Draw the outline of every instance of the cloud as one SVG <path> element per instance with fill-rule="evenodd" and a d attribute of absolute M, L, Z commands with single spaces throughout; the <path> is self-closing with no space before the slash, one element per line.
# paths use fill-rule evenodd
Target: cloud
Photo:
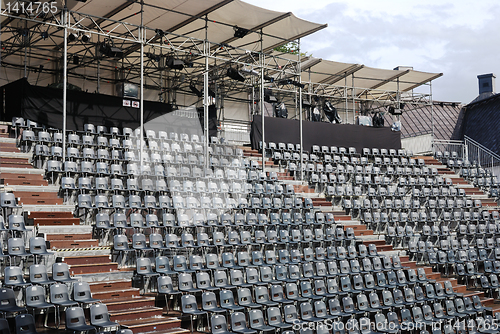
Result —
<path fill-rule="evenodd" d="M 250 3 L 274 10 L 289 11 L 304 19 L 320 23 L 328 23 L 328 28 L 302 39 L 301 44 L 303 50 L 313 54 L 313 56 L 335 61 L 364 64 L 367 66 L 391 69 L 399 65 L 413 66 L 415 70 L 440 73 L 445 75 L 433 82 L 433 95 L 435 100 L 454 101 L 468 103 L 478 95 L 476 75 L 487 73 L 500 73 L 500 64 L 497 56 L 500 52 L 497 33 L 500 29 L 500 21 L 495 19 L 500 13 L 500 8 L 495 1 L 479 1 L 472 4 L 465 1 L 442 1 L 437 3 L 431 0 L 409 1 L 384 0 L 374 1 L 365 0 L 357 1 L 335 1 L 317 0 L 308 2 L 279 0 L 273 1 L 249 0 Z"/>

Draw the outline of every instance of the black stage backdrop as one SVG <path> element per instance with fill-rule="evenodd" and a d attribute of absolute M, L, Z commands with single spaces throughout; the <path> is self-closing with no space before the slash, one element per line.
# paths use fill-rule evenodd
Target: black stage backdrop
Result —
<path fill-rule="evenodd" d="M 327 146 L 350 147 L 355 147 L 358 152 L 361 152 L 362 148 L 374 148 L 401 149 L 401 143 L 400 132 L 391 131 L 388 127 L 382 128 L 364 127 L 366 126 L 343 124 L 334 124 L 318 122 L 303 121 L 303 147 L 305 151 L 311 152 L 312 145 Z M 300 138 L 299 121 L 281 118 L 265 117 L 265 138 L 266 142 L 280 142 L 297 144 L 300 143 Z M 262 139 L 262 122 L 260 114 L 259 116 L 254 116 L 251 128 L 251 138 L 252 148 L 259 149 L 259 143 Z"/>
<path fill-rule="evenodd" d="M 30 85 L 24 78 L 0 87 L 0 92 L 3 102 L 1 106 L 1 119 L 5 121 L 11 121 L 13 117 L 21 117 L 35 121 L 46 126 L 61 129 L 63 117 L 62 108 L 62 89 L 34 86 Z M 127 127 L 134 129 L 140 127 L 140 109 L 132 107 L 123 107 L 124 98 L 107 95 L 67 90 L 67 130 L 83 130 L 83 125 L 89 123 L 97 125 L 114 126 L 122 128 Z M 148 101 L 144 101 L 144 124 L 162 115 L 172 112 L 173 110 L 170 104 Z M 216 120 L 209 120 L 210 126 L 215 128 L 210 131 L 216 130 Z M 182 132 L 183 129 L 165 129 L 171 131 Z M 210 118 L 216 117 L 216 113 L 212 112 Z M 137 100 L 125 98 L 126 100 L 135 101 Z M 175 128 L 175 123 L 170 125 Z"/>

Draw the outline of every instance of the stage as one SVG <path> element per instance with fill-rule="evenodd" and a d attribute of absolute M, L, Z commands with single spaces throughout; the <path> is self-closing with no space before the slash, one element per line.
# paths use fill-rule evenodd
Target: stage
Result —
<path fill-rule="evenodd" d="M 311 152 L 313 145 L 326 146 L 349 147 L 355 147 L 358 152 L 365 148 L 376 148 L 397 149 L 401 149 L 401 136 L 400 132 L 391 131 L 389 127 L 378 128 L 346 124 L 333 124 L 321 122 L 317 122 L 303 121 L 303 150 Z M 264 123 L 265 133 L 265 142 L 278 142 L 300 144 L 300 121 L 280 118 L 269 117 L 265 117 Z M 260 115 L 254 116 L 251 128 L 251 140 L 252 148 L 259 149 L 259 143 L 262 139 L 262 120 Z"/>

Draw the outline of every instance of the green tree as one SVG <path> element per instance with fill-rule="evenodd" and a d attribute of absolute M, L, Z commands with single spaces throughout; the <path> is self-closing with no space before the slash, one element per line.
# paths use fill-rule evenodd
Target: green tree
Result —
<path fill-rule="evenodd" d="M 282 45 L 275 48 L 274 49 L 275 51 L 288 54 L 297 55 L 299 54 L 299 46 L 297 42 L 289 42 L 287 43 Z M 301 52 L 300 55 L 302 58 L 312 56 L 312 54 L 308 54 L 305 52 Z"/>

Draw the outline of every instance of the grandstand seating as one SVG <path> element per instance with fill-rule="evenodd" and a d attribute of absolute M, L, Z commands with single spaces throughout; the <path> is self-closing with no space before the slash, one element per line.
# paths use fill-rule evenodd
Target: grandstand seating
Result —
<path fill-rule="evenodd" d="M 491 320 L 491 309 L 482 304 L 481 293 L 457 291 L 456 281 L 444 281 L 437 272 L 454 277 L 496 299 L 500 269 L 500 229 L 498 212 L 486 210 L 492 205 L 491 200 L 472 199 L 469 188 L 457 187 L 456 178 L 446 177 L 440 163 L 428 157 L 416 158 L 404 150 L 364 149 L 361 153 L 352 148 L 313 146 L 311 152 L 303 152 L 305 183 L 301 181 L 300 150 L 296 145 L 281 143 L 263 145 L 271 170 L 262 174 L 256 152 L 221 143 L 213 137 L 210 144 L 210 168 L 204 168 L 203 141 L 196 135 L 147 131 L 147 144 L 141 153 L 138 134 L 127 128 L 122 129 L 86 126 L 85 131 L 67 134 L 66 161 L 62 161 L 61 145 L 60 131 L 19 125 L 19 147 L 33 155 L 33 164 L 44 171 L 49 184 L 58 186 L 64 204 L 74 206 L 79 222 L 92 226 L 99 245 L 112 247 L 113 260 L 121 270 L 132 270 L 143 295 L 159 295 L 158 302 L 165 302 L 169 311 L 190 319 L 189 330 L 205 327 L 215 333 L 291 330 L 292 325 L 332 319 L 344 323 L 369 319 L 376 323 L 393 322 L 397 328 L 413 321 L 427 323 L 448 319 L 484 317 Z M 60 309 L 67 306 L 66 319 L 74 319 L 74 329 L 115 327 L 107 314 L 98 321 L 92 316 L 86 324 L 81 307 L 89 306 L 96 313 L 109 308 L 91 295 L 89 286 L 72 277 L 66 262 L 51 265 L 52 280 L 48 279 L 43 260 L 50 254 L 38 237 L 29 238 L 29 248 L 18 242 L 30 234 L 14 193 L 1 193 L 3 228 L 8 234 L 4 286 L 49 285 L 50 305 L 25 304 L 31 309 L 55 306 L 56 323 L 61 322 Z M 462 174 L 465 168 L 479 170 L 463 161 L 445 165 Z M 29 268 L 30 278 L 25 284 L 17 271 Z M 336 208 L 325 213 L 322 207 Z M 74 288 L 73 299 L 67 287 Z M 30 274 L 40 269 L 40 275 Z"/>

